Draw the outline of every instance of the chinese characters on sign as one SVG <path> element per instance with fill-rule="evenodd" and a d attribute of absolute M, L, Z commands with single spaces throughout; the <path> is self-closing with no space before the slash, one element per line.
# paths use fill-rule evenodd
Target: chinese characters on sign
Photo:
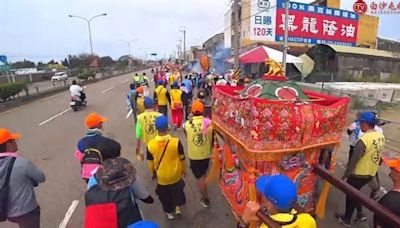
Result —
<path fill-rule="evenodd" d="M 289 35 L 288 39 L 290 42 L 294 42 L 316 44 L 331 44 L 351 46 L 355 46 L 357 38 L 358 20 L 358 16 L 356 13 L 342 10 L 293 2 L 290 2 L 289 21 L 288 31 Z M 278 0 L 277 2 L 276 41 L 283 41 L 284 29 L 284 21 L 285 17 L 283 0 Z"/>
<path fill-rule="evenodd" d="M 300 3 L 290 2 L 288 21 L 288 40 L 292 42 L 316 44 L 333 44 L 351 46 L 355 46 L 357 38 L 358 22 L 359 15 L 354 12 Z M 252 0 L 252 15 L 254 15 L 251 20 L 250 39 L 262 41 L 283 41 L 285 16 L 284 9 L 285 5 L 284 0 L 269 0 L 269 5 L 265 3 L 267 0 Z"/>
<path fill-rule="evenodd" d="M 400 1 L 398 0 L 395 1 L 391 0 L 382 0 L 378 1 L 374 0 L 368 5 L 367 4 L 368 10 L 369 8 L 371 14 L 400 14 Z"/>
<path fill-rule="evenodd" d="M 275 35 L 276 27 L 276 0 L 252 0 L 251 12 L 253 16 L 251 18 L 251 24 L 249 34 L 250 32 L 250 39 L 254 40 L 267 41 L 275 41 L 276 33 Z"/>

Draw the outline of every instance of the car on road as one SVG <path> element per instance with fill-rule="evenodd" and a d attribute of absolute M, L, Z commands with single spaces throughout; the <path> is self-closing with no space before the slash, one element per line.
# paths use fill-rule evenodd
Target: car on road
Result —
<path fill-rule="evenodd" d="M 58 72 L 54 74 L 55 75 L 51 77 L 51 80 L 52 82 L 57 81 L 64 81 L 68 79 L 68 76 L 66 72 Z"/>

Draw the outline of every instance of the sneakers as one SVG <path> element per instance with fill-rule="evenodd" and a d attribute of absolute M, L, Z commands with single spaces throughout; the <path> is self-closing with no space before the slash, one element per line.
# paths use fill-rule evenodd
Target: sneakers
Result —
<path fill-rule="evenodd" d="M 182 215 L 182 211 L 180 206 L 176 206 L 175 211 L 175 215 Z"/>
<path fill-rule="evenodd" d="M 206 198 L 205 199 L 201 198 L 203 199 L 200 199 L 200 202 L 204 208 L 209 208 L 210 206 L 210 200 Z"/>
<path fill-rule="evenodd" d="M 356 218 L 355 216 L 354 222 L 359 223 L 357 222 L 362 222 L 367 220 L 367 217 L 361 212 L 362 213 L 357 213 Z"/>
<path fill-rule="evenodd" d="M 166 213 L 168 220 L 173 220 L 175 218 L 173 214 L 171 213 Z"/>
<path fill-rule="evenodd" d="M 337 213 L 335 213 L 335 219 L 340 223 L 346 227 L 351 227 L 351 223 L 350 219 L 345 218 L 345 216 L 343 215 L 341 215 Z"/>

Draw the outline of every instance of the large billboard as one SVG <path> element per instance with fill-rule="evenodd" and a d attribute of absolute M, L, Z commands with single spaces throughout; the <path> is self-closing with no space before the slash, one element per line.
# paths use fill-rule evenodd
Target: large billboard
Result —
<path fill-rule="evenodd" d="M 331 44 L 351 46 L 355 46 L 357 41 L 358 20 L 359 16 L 353 12 L 330 8 L 293 2 L 290 2 L 288 21 L 288 42 L 316 44 Z M 285 9 L 285 4 L 283 0 L 252 0 L 252 14 L 250 36 L 250 40 L 271 41 L 283 41 L 284 31 Z"/>

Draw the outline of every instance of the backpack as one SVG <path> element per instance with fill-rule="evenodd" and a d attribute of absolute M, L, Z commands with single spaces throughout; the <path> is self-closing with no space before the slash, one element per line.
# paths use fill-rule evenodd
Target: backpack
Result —
<path fill-rule="evenodd" d="M 9 187 L 9 183 L 11 174 L 16 158 L 14 157 L 12 157 L 10 162 L 8 163 L 7 172 L 5 176 L 5 180 L 3 184 L 0 188 L 0 221 L 6 221 L 7 219 L 8 197 Z M 4 158 L 1 159 L 5 159 L 5 156 Z M 3 162 L 6 163 L 6 161 Z"/>
<path fill-rule="evenodd" d="M 88 145 L 83 139 L 83 141 L 85 144 L 86 149 L 84 150 L 83 157 L 81 162 L 82 166 L 82 170 L 81 177 L 85 179 L 89 179 L 93 174 L 92 172 L 96 169 L 97 169 L 100 164 L 102 164 L 103 159 L 102 156 L 101 152 L 97 149 Z"/>
<path fill-rule="evenodd" d="M 142 218 L 137 204 L 134 200 L 132 189 L 129 186 L 119 190 L 104 190 L 100 188 L 98 184 L 96 184 L 89 189 L 85 194 L 85 202 L 86 206 L 84 228 L 125 228 L 131 224 L 142 220 Z"/>

